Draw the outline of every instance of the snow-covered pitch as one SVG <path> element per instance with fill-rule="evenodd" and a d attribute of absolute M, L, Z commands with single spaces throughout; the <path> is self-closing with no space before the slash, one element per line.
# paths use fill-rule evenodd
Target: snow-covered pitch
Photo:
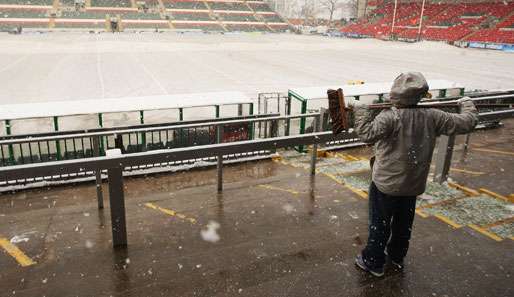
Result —
<path fill-rule="evenodd" d="M 489 50 L 463 49 L 437 42 L 405 43 L 374 40 L 360 40 L 281 34 L 260 35 L 256 34 L 180 34 L 169 32 L 158 34 L 154 33 L 90 34 L 83 32 L 58 32 L 46 34 L 33 34 L 11 35 L 0 33 L 0 104 L 46 101 L 111 98 L 220 91 L 242 91 L 255 98 L 258 92 L 283 91 L 292 88 L 343 84 L 351 80 L 363 80 L 367 82 L 388 82 L 404 71 L 421 71 L 430 79 L 444 79 L 457 82 L 469 89 L 485 89 L 514 88 L 514 54 Z"/>

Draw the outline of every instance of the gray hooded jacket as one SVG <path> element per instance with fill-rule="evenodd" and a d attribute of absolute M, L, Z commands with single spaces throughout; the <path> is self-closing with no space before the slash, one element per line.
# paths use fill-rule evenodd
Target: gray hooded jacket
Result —
<path fill-rule="evenodd" d="M 375 155 L 376 159 L 373 167 L 372 180 L 380 191 L 388 195 L 401 196 L 416 196 L 424 193 L 436 139 L 439 135 L 463 134 L 471 132 L 478 122 L 477 111 L 471 100 L 461 100 L 461 110 L 460 114 L 447 113 L 437 109 L 415 108 L 415 106 L 428 91 L 428 85 L 422 74 L 414 72 L 402 74 L 395 80 L 391 92 L 391 101 L 396 107 L 383 110 L 374 118 L 372 111 L 364 107 L 355 109 L 355 129 L 361 140 L 367 143 L 374 143 Z"/>

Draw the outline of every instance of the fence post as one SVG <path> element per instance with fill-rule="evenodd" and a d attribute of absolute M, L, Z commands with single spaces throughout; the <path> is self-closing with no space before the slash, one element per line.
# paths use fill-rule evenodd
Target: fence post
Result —
<path fill-rule="evenodd" d="M 217 157 L 217 190 L 219 193 L 222 192 L 223 188 L 223 155 L 219 154 Z M 221 129 L 224 128 L 220 125 L 217 125 L 216 131 L 217 141 L 218 144 L 222 142 L 222 134 L 223 130 Z"/>
<path fill-rule="evenodd" d="M 124 192 L 122 171 L 122 167 L 117 167 L 115 168 L 109 168 L 108 171 L 109 193 L 110 208 L 111 216 L 111 221 L 113 245 L 114 248 L 119 247 L 127 247 L 127 237 L 125 213 L 125 209 Z"/>
<path fill-rule="evenodd" d="M 439 137 L 437 153 L 435 157 L 435 169 L 433 182 L 442 183 L 447 180 L 451 162 L 454 145 L 455 139 L 455 135 L 445 136 L 447 135 L 443 135 Z"/>
<path fill-rule="evenodd" d="M 317 152 L 318 148 L 318 145 L 319 144 L 315 143 L 312 145 L 311 160 L 311 165 L 310 163 L 311 171 L 311 175 L 315 175 L 316 173 Z M 315 133 L 319 131 L 320 120 L 320 116 L 319 115 L 315 117 L 314 116 L 313 128 L 313 132 Z"/>
<path fill-rule="evenodd" d="M 103 196 L 102 187 L 102 183 L 101 170 L 97 168 L 95 172 L 96 182 L 96 186 L 97 198 L 98 206 L 99 210 L 104 208 Z M 96 137 L 93 137 L 93 152 L 94 156 L 98 157 L 100 154 L 100 141 L 98 136 L 94 136 Z"/>

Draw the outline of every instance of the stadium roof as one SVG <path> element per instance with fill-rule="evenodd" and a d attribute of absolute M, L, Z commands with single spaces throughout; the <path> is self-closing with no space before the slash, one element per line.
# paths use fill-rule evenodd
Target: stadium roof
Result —
<path fill-rule="evenodd" d="M 10 120 L 59 116 L 67 116 L 91 114 L 106 113 L 127 112 L 145 110 L 157 110 L 225 105 L 252 103 L 253 101 L 242 92 L 211 92 L 207 93 L 180 94 L 136 97 L 111 98 L 70 101 L 55 101 L 35 103 L 14 104 L 0 105 L 0 120 Z"/>

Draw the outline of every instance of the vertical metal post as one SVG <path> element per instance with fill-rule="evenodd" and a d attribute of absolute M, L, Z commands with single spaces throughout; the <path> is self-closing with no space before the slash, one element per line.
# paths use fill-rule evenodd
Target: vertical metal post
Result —
<path fill-rule="evenodd" d="M 318 126 L 319 131 L 325 131 L 328 129 L 329 117 L 329 113 L 328 109 L 321 107 L 320 110 L 320 123 Z"/>
<path fill-rule="evenodd" d="M 183 108 L 179 108 L 179 121 L 183 121 L 184 117 L 183 116 Z"/>
<path fill-rule="evenodd" d="M 9 155 L 9 159 L 12 164 L 13 165 L 15 161 L 14 153 L 14 149 L 12 144 L 9 144 L 8 147 Z M 6 134 L 7 135 L 11 135 L 11 121 L 9 120 L 5 120 Z"/>
<path fill-rule="evenodd" d="M 395 0 L 394 7 L 392 23 L 391 28 L 391 36 L 394 32 L 395 23 L 396 19 L 396 15 L 398 2 L 399 1 Z"/>
<path fill-rule="evenodd" d="M 452 156 L 454 145 L 455 139 L 455 135 L 446 136 L 446 135 L 439 136 L 437 153 L 435 157 L 435 163 L 434 182 L 442 183 L 446 181 L 448 177 L 449 170 L 451 165 Z"/>
<path fill-rule="evenodd" d="M 464 148 L 464 152 L 465 154 L 468 150 L 470 139 L 471 134 L 469 133 L 467 135 L 466 133 L 465 139 Z"/>
<path fill-rule="evenodd" d="M 108 169 L 109 195 L 111 218 L 111 222 L 113 241 L 113 247 L 127 247 L 127 235 L 125 213 L 125 208 L 124 193 L 122 171 L 121 167 Z"/>
<path fill-rule="evenodd" d="M 446 89 L 443 89 L 439 90 L 439 97 L 442 98 L 446 97 Z"/>
<path fill-rule="evenodd" d="M 103 128 L 103 117 L 102 113 L 98 113 L 98 121 L 99 127 Z M 99 155 L 101 155 L 103 151 L 104 146 L 103 139 L 102 137 L 100 140 L 100 146 Z"/>
<path fill-rule="evenodd" d="M 61 150 L 59 140 L 57 140 L 55 141 L 56 147 L 57 160 L 61 160 L 62 156 L 61 155 Z M 58 121 L 58 117 L 54 116 L 53 118 L 54 124 L 54 129 L 55 131 L 59 131 Z M 64 141 L 66 141 L 65 139 Z"/>
<path fill-rule="evenodd" d="M 254 122 L 251 122 L 249 125 L 249 139 L 252 140 L 254 139 Z M 249 115 L 253 115 L 254 113 L 254 104 L 252 103 L 248 103 L 250 104 L 249 109 Z"/>
<path fill-rule="evenodd" d="M 99 209 L 103 209 L 104 207 L 103 195 L 102 188 L 102 183 L 101 170 L 97 168 L 95 172 L 96 184 L 97 200 Z M 100 156 L 100 141 L 99 136 L 95 136 L 94 138 L 93 136 L 93 151 L 95 157 Z"/>
<path fill-rule="evenodd" d="M 143 147 L 143 151 L 146 151 L 146 143 L 147 145 L 146 138 L 146 132 L 141 132 L 141 139 Z M 140 112 L 140 124 L 144 124 L 144 112 L 142 109 Z"/>
<path fill-rule="evenodd" d="M 238 104 L 238 116 L 242 116 L 243 114 L 243 106 L 242 104 Z"/>
<path fill-rule="evenodd" d="M 423 19 L 425 7 L 425 0 L 423 0 L 421 11 L 419 23 L 419 25 L 417 37 L 418 41 L 421 40 L 421 34 Z"/>
<path fill-rule="evenodd" d="M 315 175 L 316 171 L 317 153 L 318 149 L 318 145 L 319 144 L 315 143 L 312 145 L 311 160 L 311 165 L 310 163 L 311 169 L 311 175 Z M 319 126 L 321 121 L 320 120 L 320 116 L 318 116 L 314 118 L 313 129 L 314 133 L 319 132 Z"/>
<path fill-rule="evenodd" d="M 224 155 L 220 154 L 217 157 L 217 190 L 218 192 L 222 192 L 223 188 L 223 156 Z M 222 129 L 223 127 L 221 125 L 217 125 L 217 143 L 221 143 L 222 141 L 222 135 L 223 131 Z"/>
<path fill-rule="evenodd" d="M 292 114 L 291 113 L 291 102 L 292 96 L 289 92 L 287 98 L 285 114 L 288 115 Z M 285 136 L 289 136 L 290 134 L 290 119 L 287 119 L 286 122 L 285 132 Z"/>
<path fill-rule="evenodd" d="M 215 105 L 215 118 L 219 118 L 220 116 L 220 107 L 219 105 Z"/>
<path fill-rule="evenodd" d="M 305 132 L 306 118 L 304 117 L 303 116 L 300 120 L 300 134 L 304 134 Z M 302 115 L 306 115 L 307 113 L 307 101 L 305 100 L 303 100 L 301 106 L 301 113 Z M 299 152 L 304 152 L 304 146 L 302 145 L 300 145 L 298 149 Z"/>

